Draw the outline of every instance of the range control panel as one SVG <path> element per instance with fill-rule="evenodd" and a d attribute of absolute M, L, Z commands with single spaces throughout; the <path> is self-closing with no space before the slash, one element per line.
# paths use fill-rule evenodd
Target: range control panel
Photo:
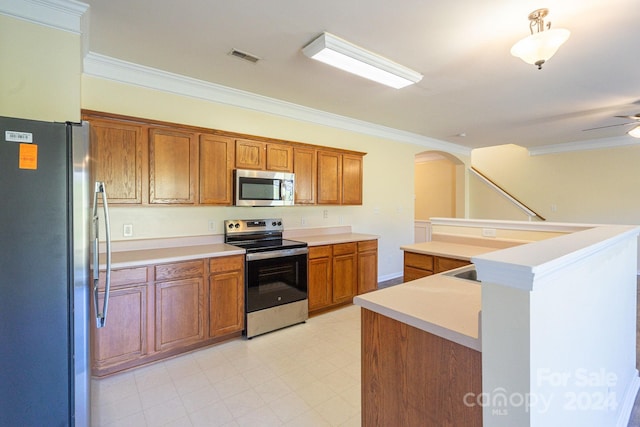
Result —
<path fill-rule="evenodd" d="M 273 231 L 282 232 L 284 228 L 281 218 L 277 218 L 273 219 L 245 220 L 225 220 L 224 222 L 225 234 L 230 234 L 252 232 L 250 233 L 263 232 L 271 232 Z"/>

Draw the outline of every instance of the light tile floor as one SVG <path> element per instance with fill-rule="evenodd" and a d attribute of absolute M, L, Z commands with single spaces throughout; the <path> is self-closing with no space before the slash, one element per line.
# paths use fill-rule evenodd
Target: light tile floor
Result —
<path fill-rule="evenodd" d="M 92 426 L 126 427 L 189 426 L 360 426 L 360 308 L 352 305 L 311 318 L 305 323 L 256 337 L 251 340 L 238 339 L 106 378 L 92 381 Z"/>

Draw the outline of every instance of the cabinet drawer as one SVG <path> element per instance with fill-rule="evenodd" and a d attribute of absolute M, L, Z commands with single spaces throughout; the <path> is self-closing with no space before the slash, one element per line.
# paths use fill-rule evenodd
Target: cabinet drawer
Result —
<path fill-rule="evenodd" d="M 200 276 L 204 275 L 204 264 L 202 260 L 196 260 L 198 261 L 193 261 L 155 265 L 155 281 L 161 281 L 168 280 L 187 277 Z"/>
<path fill-rule="evenodd" d="M 216 273 L 230 271 L 242 270 L 244 265 L 244 255 L 234 255 L 236 256 L 231 256 L 211 258 L 209 262 L 210 266 L 210 273 Z"/>
<path fill-rule="evenodd" d="M 147 283 L 147 267 L 138 267 L 140 268 L 119 269 L 111 271 L 111 287 L 119 287 L 142 283 Z M 106 277 L 106 271 L 100 271 L 99 276 L 99 288 L 104 289 Z"/>
<path fill-rule="evenodd" d="M 357 242 L 349 242 L 351 243 L 347 243 L 337 244 L 333 245 L 333 255 L 336 256 L 356 253 L 357 246 Z"/>
<path fill-rule="evenodd" d="M 377 240 L 369 240 L 367 241 L 361 241 L 357 242 L 358 252 L 377 250 Z"/>
<path fill-rule="evenodd" d="M 429 270 L 433 271 L 434 261 L 432 255 L 418 254 L 414 253 L 405 251 L 404 256 L 404 262 L 405 266 L 409 266 L 414 267 L 425 270 Z"/>
<path fill-rule="evenodd" d="M 468 265 L 471 263 L 468 261 L 457 259 L 448 258 L 440 257 L 436 257 L 435 262 L 435 272 L 438 273 L 449 270 Z"/>
<path fill-rule="evenodd" d="M 332 255 L 332 249 L 331 245 L 326 245 L 322 246 L 317 246 L 309 247 L 308 257 L 309 259 L 324 258 L 331 257 Z"/>
<path fill-rule="evenodd" d="M 433 272 L 425 270 L 415 268 L 408 266 L 404 266 L 404 274 L 403 281 L 406 282 L 418 279 L 424 277 L 429 276 L 433 274 Z"/>

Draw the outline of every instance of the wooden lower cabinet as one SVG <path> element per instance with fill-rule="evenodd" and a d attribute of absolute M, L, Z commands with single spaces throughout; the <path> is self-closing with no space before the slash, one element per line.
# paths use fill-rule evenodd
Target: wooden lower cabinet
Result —
<path fill-rule="evenodd" d="M 404 274 L 403 281 L 407 282 L 460 267 L 471 264 L 469 261 L 451 258 L 404 251 Z"/>
<path fill-rule="evenodd" d="M 210 259 L 209 294 L 209 337 L 219 337 L 235 332 L 241 332 L 244 328 L 244 256 L 239 255 L 231 257 L 215 258 Z"/>
<path fill-rule="evenodd" d="M 244 255 L 236 255 L 205 259 L 113 270 L 106 326 L 100 329 L 95 329 L 95 313 L 91 313 L 93 325 L 91 332 L 92 375 L 100 377 L 158 360 L 240 335 L 244 326 Z M 104 291 L 104 272 L 100 272 L 100 286 Z M 103 291 L 100 295 L 100 305 L 104 296 Z"/>
<path fill-rule="evenodd" d="M 451 258 L 441 257 L 437 256 L 439 257 L 435 257 L 435 266 L 434 264 L 435 273 L 438 273 L 450 270 L 471 264 L 469 261 Z"/>
<path fill-rule="evenodd" d="M 354 296 L 377 288 L 377 240 L 354 242 L 309 247 L 308 264 L 308 290 L 309 312 L 319 311 L 351 302 Z"/>
<path fill-rule="evenodd" d="M 333 280 L 333 296 L 332 301 L 335 305 L 347 302 L 351 302 L 357 291 L 357 243 L 353 242 L 333 245 L 333 258 L 332 262 Z"/>
<path fill-rule="evenodd" d="M 186 279 L 155 283 L 156 296 L 155 301 L 155 351 L 163 351 L 186 346 L 199 342 L 204 338 L 204 283 L 202 277 L 195 277 Z"/>
<path fill-rule="evenodd" d="M 362 381 L 361 388 L 362 426 L 455 426 L 482 427 L 482 405 L 465 405 L 465 396 L 480 396 L 482 389 L 482 365 L 480 352 L 445 339 L 366 309 L 362 309 L 362 343 Z"/>
<path fill-rule="evenodd" d="M 148 318 L 149 296 L 147 277 L 147 267 L 113 270 L 111 276 L 111 288 L 109 296 L 107 316 L 105 326 L 99 329 L 96 328 L 96 316 L 93 304 L 91 304 L 91 350 L 93 375 L 102 375 L 133 365 L 148 354 Z M 99 310 L 101 310 L 104 298 L 105 274 L 101 271 L 99 279 Z"/>
<path fill-rule="evenodd" d="M 328 307 L 332 305 L 332 245 L 317 246 L 310 247 L 308 255 L 308 300 L 310 312 L 320 309 Z"/>
<path fill-rule="evenodd" d="M 358 285 L 357 294 L 361 294 L 372 291 L 377 289 L 377 269 L 378 261 L 377 240 L 370 240 L 358 242 Z"/>

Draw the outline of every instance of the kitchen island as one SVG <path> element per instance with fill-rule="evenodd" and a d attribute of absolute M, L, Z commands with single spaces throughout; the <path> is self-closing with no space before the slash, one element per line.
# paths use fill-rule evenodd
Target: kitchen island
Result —
<path fill-rule="evenodd" d="M 434 275 L 397 286 L 398 290 L 393 292 L 380 291 L 356 298 L 355 303 L 362 306 L 362 425 L 391 425 L 387 413 L 393 414 L 404 425 L 482 425 L 486 427 L 540 427 L 554 425 L 590 427 L 627 425 L 640 382 L 635 363 L 637 254 L 639 229 L 635 226 L 591 225 L 557 236 L 472 256 L 480 283 L 480 320 L 474 319 L 467 298 L 455 298 L 456 288 L 443 286 L 451 279 L 443 279 L 448 273 Z M 538 229 L 559 226 L 555 224 L 508 223 L 509 227 Z M 460 323 L 470 323 L 466 329 L 446 316 L 457 310 Z M 476 342 L 480 351 L 463 345 Z M 441 377 L 432 372 L 444 372 Z"/>
<path fill-rule="evenodd" d="M 362 306 L 362 425 L 400 425 L 407 426 L 430 425 L 451 425 L 482 426 L 482 407 L 465 405 L 465 396 L 469 393 L 480 395 L 482 388 L 480 327 L 481 291 L 479 282 L 457 278 L 452 274 L 469 270 L 468 266 L 356 297 L 353 303 Z"/>

